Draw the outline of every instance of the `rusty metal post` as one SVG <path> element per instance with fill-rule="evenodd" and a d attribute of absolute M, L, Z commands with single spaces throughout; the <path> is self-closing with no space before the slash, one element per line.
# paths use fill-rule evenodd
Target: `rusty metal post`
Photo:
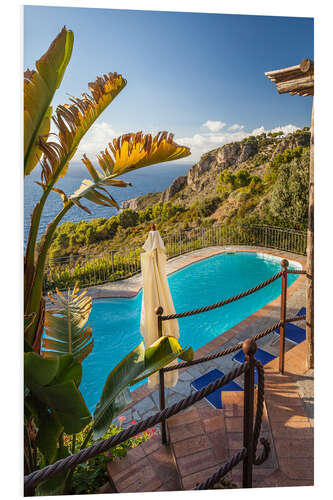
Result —
<path fill-rule="evenodd" d="M 243 427 L 243 446 L 247 449 L 247 454 L 243 461 L 243 469 L 242 488 L 252 488 L 252 474 L 254 453 L 253 444 L 253 431 L 254 409 L 254 371 L 255 367 L 254 362 L 254 355 L 257 350 L 257 344 L 250 339 L 246 339 L 243 343 L 242 348 L 245 355 L 245 359 L 249 364 L 249 368 L 244 375 L 244 404 Z"/>
<path fill-rule="evenodd" d="M 287 268 L 289 264 L 288 260 L 284 259 L 281 262 L 282 270 L 281 293 L 280 316 L 280 320 L 282 323 L 280 327 L 280 349 L 279 370 L 282 375 L 284 373 L 285 343 L 285 328 L 286 312 L 287 290 Z"/>
<path fill-rule="evenodd" d="M 159 372 L 159 396 L 160 412 L 165 408 L 165 391 L 164 376 L 164 372 L 162 368 Z M 163 309 L 160 305 L 155 311 L 158 317 L 158 336 L 161 337 L 162 335 L 162 320 L 161 318 L 163 313 Z M 165 420 L 161 420 L 161 433 L 162 443 L 165 444 L 167 443 L 167 439 L 166 424 Z"/>

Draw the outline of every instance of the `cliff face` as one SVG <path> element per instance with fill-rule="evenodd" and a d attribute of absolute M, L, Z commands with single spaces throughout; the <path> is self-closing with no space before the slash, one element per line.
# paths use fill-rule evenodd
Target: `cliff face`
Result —
<path fill-rule="evenodd" d="M 188 206 L 197 200 L 210 195 L 216 194 L 216 189 L 218 181 L 218 176 L 221 171 L 227 168 L 232 172 L 242 169 L 248 170 L 253 174 L 263 176 L 268 163 L 273 157 L 287 149 L 293 149 L 299 146 L 305 147 L 309 146 L 310 134 L 306 133 L 296 133 L 285 136 L 278 136 L 274 137 L 268 136 L 250 137 L 240 142 L 230 143 L 210 152 L 203 154 L 198 162 L 188 171 L 187 175 L 176 178 L 168 188 L 154 197 L 154 202 L 158 201 L 180 203 Z M 151 205 L 152 198 L 147 197 L 140 197 L 123 202 L 123 208 L 129 208 L 136 209 Z"/>

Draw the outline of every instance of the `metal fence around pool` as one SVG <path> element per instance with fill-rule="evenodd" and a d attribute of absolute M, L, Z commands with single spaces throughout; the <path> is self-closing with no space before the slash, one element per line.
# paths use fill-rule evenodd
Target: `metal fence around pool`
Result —
<path fill-rule="evenodd" d="M 302 255 L 306 254 L 306 232 L 270 226 L 260 225 L 214 225 L 209 227 L 199 227 L 177 232 L 170 235 L 162 235 L 166 248 L 167 257 L 172 258 L 196 250 L 212 246 L 245 245 L 277 249 Z M 79 254 L 65 257 L 50 259 L 45 270 L 44 281 L 44 292 L 57 288 L 62 289 L 74 286 L 77 281 L 80 287 L 92 286 L 127 278 L 141 271 L 140 255 L 143 251 L 140 247 L 109 251 L 98 254 Z"/>

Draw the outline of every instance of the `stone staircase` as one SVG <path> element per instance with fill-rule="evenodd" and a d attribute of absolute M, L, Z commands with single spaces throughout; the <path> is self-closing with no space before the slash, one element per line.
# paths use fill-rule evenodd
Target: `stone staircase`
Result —
<path fill-rule="evenodd" d="M 204 399 L 180 414 L 171 417 L 168 421 L 168 427 L 170 438 L 171 448 L 179 474 L 182 490 L 188 490 L 205 480 L 242 448 L 243 444 L 243 403 L 244 393 L 237 391 L 223 392 L 223 410 L 218 410 L 209 405 Z M 261 480 L 272 473 L 277 467 L 277 462 L 274 451 L 272 446 L 272 453 L 266 462 L 262 465 L 254 468 L 254 480 Z M 237 486 L 241 487 L 242 462 L 231 471 L 228 476 Z M 261 436 L 267 438 L 272 444 L 272 438 L 268 424 L 267 413 L 264 409 Z"/>
<path fill-rule="evenodd" d="M 243 392 L 223 392 L 223 410 L 215 409 L 204 399 L 182 412 L 168 419 L 167 423 L 170 445 L 162 445 L 160 435 L 156 435 L 148 441 L 131 450 L 125 458 L 109 463 L 108 470 L 118 492 L 131 492 L 189 490 L 206 479 L 238 451 L 242 448 L 243 432 Z M 253 487 L 313 485 L 313 421 L 308 414 L 299 390 L 299 382 L 305 378 L 306 341 L 285 353 L 285 375 L 278 373 L 278 357 L 265 366 L 265 399 L 261 435 L 269 440 L 271 447 L 270 456 L 264 464 L 253 468 Z M 242 461 L 226 476 L 241 488 Z M 258 453 L 262 450 L 259 444 Z"/>

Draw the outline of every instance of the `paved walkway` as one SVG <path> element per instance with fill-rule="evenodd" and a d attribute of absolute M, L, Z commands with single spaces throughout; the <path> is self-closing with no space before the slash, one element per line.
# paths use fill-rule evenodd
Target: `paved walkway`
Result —
<path fill-rule="evenodd" d="M 223 394 L 223 410 L 217 410 L 203 400 L 168 420 L 168 428 L 170 439 L 170 446 L 161 445 L 160 436 L 156 436 L 136 449 L 130 450 L 126 458 L 109 464 L 108 470 L 119 492 L 184 490 L 191 489 L 211 475 L 242 447 L 243 403 L 243 392 L 227 392 Z M 278 373 L 278 358 L 265 366 L 265 402 L 261 433 L 261 437 L 267 438 L 271 445 L 271 452 L 267 461 L 260 466 L 254 466 L 253 475 L 253 487 L 309 486 L 313 484 L 313 421 L 308 416 L 299 386 L 307 378 L 305 366 L 306 341 L 286 353 L 285 362 L 285 375 Z M 241 488 L 242 462 L 227 475 L 237 486 Z"/>
<path fill-rule="evenodd" d="M 211 353 L 218 352 L 228 347 L 239 343 L 278 322 L 280 318 L 280 299 L 278 298 L 230 329 L 220 335 L 195 352 L 195 359 Z M 192 391 L 190 384 L 192 380 L 213 369 L 217 368 L 226 373 L 236 365 L 232 358 L 232 354 L 211 361 L 193 366 L 185 370 L 180 370 L 177 385 L 171 388 L 166 388 L 166 406 L 170 405 L 189 395 Z M 159 397 L 158 390 L 153 390 L 146 384 L 132 392 L 133 401 L 122 414 L 129 424 L 133 419 L 140 420 L 153 414 L 159 410 Z M 302 274 L 288 289 L 288 314 L 293 315 L 305 304 L 305 278 Z M 279 352 L 279 338 L 272 333 L 258 341 L 258 346 L 277 356 Z M 293 347 L 293 343 L 286 341 L 286 351 Z M 305 327 L 304 322 L 300 322 L 298 326 Z M 284 253 L 283 256 L 294 257 Z M 243 380 L 237 380 L 241 385 Z"/>
<path fill-rule="evenodd" d="M 229 393 L 230 401 L 224 400 L 225 407 L 223 411 L 212 408 L 204 399 L 186 412 L 169 420 L 172 448 L 161 445 L 159 434 L 140 447 L 141 451 L 131 450 L 126 459 L 109 464 L 109 471 L 119 492 L 189 489 L 209 475 L 241 446 L 242 420 L 242 413 L 241 393 Z M 278 298 L 196 351 L 195 358 L 204 356 L 240 342 L 279 321 L 280 309 L 280 299 Z M 173 404 L 191 393 L 190 381 L 214 368 L 218 368 L 226 373 L 236 365 L 232 360 L 232 354 L 218 359 L 184 369 L 179 371 L 179 381 L 175 387 L 166 389 L 166 406 Z M 254 485 L 263 486 L 287 485 L 291 481 L 295 484 L 310 484 L 309 474 L 305 477 L 289 477 L 280 466 L 274 445 L 268 461 L 260 467 L 255 468 Z M 122 414 L 130 426 L 131 419 L 139 420 L 143 419 L 159 410 L 157 390 L 152 390 L 145 384 L 132 393 L 133 401 Z M 92 297 L 117 296 L 134 296 L 141 288 L 141 276 L 136 276 L 128 280 L 90 289 Z M 305 278 L 302 274 L 287 290 L 287 315 L 294 315 L 305 303 Z M 179 257 L 168 262 L 168 274 L 196 261 L 227 250 L 220 247 L 212 247 Z M 300 262 L 304 267 L 305 261 L 304 257 L 268 249 L 256 249 L 248 247 L 231 247 L 235 251 L 259 251 Z M 308 397 L 309 388 L 304 386 L 305 377 L 299 377 L 293 381 L 292 389 L 295 395 L 292 402 L 299 401 L 305 407 L 302 397 Z M 279 352 L 279 338 L 270 333 L 258 342 L 258 346 L 277 356 Z M 269 412 L 264 415 L 263 431 L 274 441 L 275 418 L 270 423 Z M 233 470 L 232 478 L 240 485 L 241 464 Z M 286 367 L 289 351 L 295 345 L 286 340 Z M 201 450 L 190 452 L 189 442 Z M 278 451 L 288 444 L 277 441 Z M 275 374 L 276 380 L 273 384 L 281 383 L 281 376 Z M 297 462 L 301 474 L 303 464 Z M 184 417 L 193 421 L 184 423 Z M 286 458 L 281 456 L 284 468 Z M 180 473 L 180 483 L 177 482 L 178 472 Z M 268 398 L 273 393 L 268 390 Z M 237 382 L 242 385 L 241 377 Z M 217 442 L 222 446 L 213 446 Z M 143 467 L 147 474 L 142 474 Z M 310 423 L 312 418 L 306 417 Z M 273 372 L 268 375 L 273 378 Z"/>

